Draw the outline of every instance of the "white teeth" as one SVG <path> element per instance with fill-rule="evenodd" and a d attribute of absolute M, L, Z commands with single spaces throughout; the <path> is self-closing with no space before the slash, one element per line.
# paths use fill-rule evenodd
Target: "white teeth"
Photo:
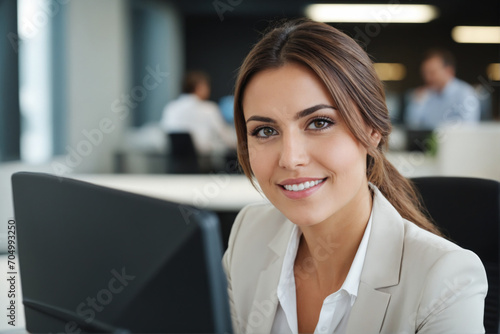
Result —
<path fill-rule="evenodd" d="M 295 192 L 304 190 L 312 187 L 324 181 L 325 180 L 316 180 L 314 181 L 307 181 L 303 183 L 290 185 L 284 185 L 284 188 L 289 191 L 293 191 Z"/>

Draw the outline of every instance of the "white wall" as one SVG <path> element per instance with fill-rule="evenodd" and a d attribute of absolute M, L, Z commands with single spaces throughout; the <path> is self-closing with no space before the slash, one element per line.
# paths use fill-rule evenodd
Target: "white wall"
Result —
<path fill-rule="evenodd" d="M 67 69 L 66 73 L 67 89 L 67 110 L 66 125 L 69 150 L 76 153 L 58 157 L 52 161 L 47 161 L 31 164 L 32 160 L 0 164 L 0 216 L 4 222 L 14 216 L 10 178 L 13 173 L 19 171 L 28 171 L 45 172 L 66 175 L 72 172 L 82 172 L 103 173 L 112 171 L 112 156 L 129 121 L 128 117 L 121 119 L 117 113 L 112 113 L 111 103 L 130 90 L 129 40 L 128 1 L 118 0 L 78 0 L 65 3 L 64 13 L 67 17 L 66 45 Z M 86 130 L 90 132 L 95 129 L 99 129 L 100 125 L 106 125 L 105 129 L 114 129 L 109 133 L 102 133 L 102 140 L 94 130 L 94 144 L 81 133 Z M 6 228 L 0 231 L 0 252 L 6 248 Z M 78 153 L 78 149 L 88 149 L 82 153 L 91 152 L 86 156 Z M 46 91 L 46 87 L 37 87 L 41 91 Z M 32 103 L 46 103 L 36 100 Z M 40 27 L 40 32 L 46 25 Z M 43 121 L 48 122 L 50 118 Z"/>
<path fill-rule="evenodd" d="M 64 166 L 56 165 L 55 172 L 67 171 L 84 172 L 112 172 L 112 154 L 120 141 L 124 130 L 132 117 L 120 117 L 121 114 L 112 111 L 113 102 L 130 92 L 129 25 L 127 7 L 129 2 L 121 0 L 87 0 L 69 2 L 66 39 L 67 51 L 67 98 L 68 104 L 67 127 L 68 146 L 67 146 Z M 84 135 L 84 131 L 91 134 L 92 141 Z"/>
<path fill-rule="evenodd" d="M 22 40 L 19 51 L 19 77 L 20 108 L 22 123 L 21 144 L 21 159 L 26 162 L 35 164 L 44 163 L 53 155 L 52 146 L 53 134 L 51 113 L 53 107 L 51 77 L 53 72 L 51 58 L 51 36 L 50 15 L 48 11 L 47 2 L 42 0 L 18 0 L 18 7 L 19 35 Z M 43 18 L 46 20 L 36 20 L 36 18 Z"/>

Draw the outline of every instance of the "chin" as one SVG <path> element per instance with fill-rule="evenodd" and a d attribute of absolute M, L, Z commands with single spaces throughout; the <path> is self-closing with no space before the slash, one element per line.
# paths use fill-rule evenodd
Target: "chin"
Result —
<path fill-rule="evenodd" d="M 299 226 L 310 226 L 315 225 L 325 220 L 327 218 L 325 217 L 320 217 L 319 215 L 315 215 L 311 216 L 311 212 L 309 210 L 306 212 L 289 212 L 288 210 L 287 214 L 284 213 L 287 218 L 293 223 Z"/>

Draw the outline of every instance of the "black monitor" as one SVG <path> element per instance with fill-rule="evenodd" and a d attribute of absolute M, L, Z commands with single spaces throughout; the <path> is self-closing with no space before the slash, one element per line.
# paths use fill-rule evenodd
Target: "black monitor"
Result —
<path fill-rule="evenodd" d="M 192 207 L 47 174 L 20 172 L 12 176 L 15 216 L 17 227 L 19 264 L 27 331 L 35 333 L 225 333 L 232 332 L 225 277 L 221 264 L 222 250 L 218 220 L 213 213 Z"/>

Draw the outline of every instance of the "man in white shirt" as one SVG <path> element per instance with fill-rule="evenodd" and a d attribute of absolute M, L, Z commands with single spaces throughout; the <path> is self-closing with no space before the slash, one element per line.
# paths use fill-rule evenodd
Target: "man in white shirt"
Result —
<path fill-rule="evenodd" d="M 192 71 L 187 73 L 184 79 L 182 90 L 183 93 L 175 100 L 169 103 L 164 109 L 161 121 L 161 126 L 163 130 L 169 133 L 173 133 L 186 132 L 191 134 L 195 148 L 200 155 L 223 155 L 230 149 L 236 148 L 236 137 L 233 129 L 225 123 L 217 105 L 213 102 L 207 100 L 210 95 L 210 85 L 208 75 L 203 72 L 197 71 Z"/>
<path fill-rule="evenodd" d="M 421 72 L 426 86 L 417 88 L 412 94 L 406 112 L 405 122 L 410 128 L 434 129 L 437 127 L 449 124 L 472 123 L 480 121 L 480 103 L 472 87 L 464 81 L 460 80 L 455 77 L 455 61 L 453 55 L 448 51 L 440 49 L 431 49 L 425 55 L 421 67 Z"/>

